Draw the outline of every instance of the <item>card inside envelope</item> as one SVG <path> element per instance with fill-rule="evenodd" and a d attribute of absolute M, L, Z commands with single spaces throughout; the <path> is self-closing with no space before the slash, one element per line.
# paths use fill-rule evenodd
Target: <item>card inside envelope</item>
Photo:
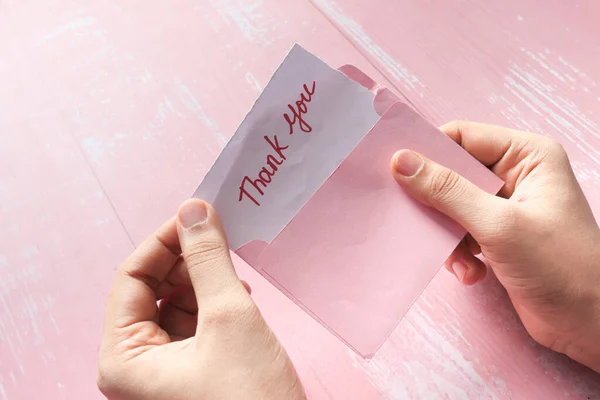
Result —
<path fill-rule="evenodd" d="M 461 227 L 441 214 L 413 200 L 397 184 L 391 176 L 389 165 L 392 155 L 399 149 L 414 150 L 456 171 L 486 191 L 496 193 L 503 184 L 499 179 L 458 145 L 406 105 L 398 102 L 393 94 L 377 85 L 356 68 L 347 66 L 341 69 L 356 81 L 376 93 L 372 107 L 382 115 L 370 130 L 270 243 L 255 239 L 234 250 L 243 259 L 334 334 L 366 359 L 373 356 L 466 233 Z M 227 212 L 215 205 L 220 213 Z"/>

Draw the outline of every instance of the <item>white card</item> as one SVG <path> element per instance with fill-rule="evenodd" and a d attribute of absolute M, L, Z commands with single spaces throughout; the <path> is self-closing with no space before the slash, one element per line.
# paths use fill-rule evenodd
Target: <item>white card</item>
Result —
<path fill-rule="evenodd" d="M 212 204 L 218 211 L 233 251 L 255 239 L 270 243 L 334 171 L 380 118 L 373 106 L 374 94 L 317 58 L 298 45 L 294 45 L 240 126 L 193 195 Z"/>

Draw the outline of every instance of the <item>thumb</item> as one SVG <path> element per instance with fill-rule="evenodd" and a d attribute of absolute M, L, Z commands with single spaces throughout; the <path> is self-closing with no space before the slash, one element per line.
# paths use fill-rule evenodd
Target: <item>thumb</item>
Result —
<path fill-rule="evenodd" d="M 430 160 L 421 155 L 409 150 L 399 150 L 392 158 L 391 166 L 394 178 L 409 194 L 422 203 L 438 210 L 463 226 L 477 240 L 481 240 L 488 231 L 493 228 L 500 217 L 500 212 L 505 206 L 506 201 L 484 191 L 457 173 Z"/>
<path fill-rule="evenodd" d="M 204 201 L 197 199 L 189 199 L 182 204 L 177 215 L 177 227 L 182 253 L 198 303 L 199 309 L 205 304 L 204 300 L 228 292 L 240 290 L 246 292 L 234 269 L 225 235 L 215 209 Z"/>

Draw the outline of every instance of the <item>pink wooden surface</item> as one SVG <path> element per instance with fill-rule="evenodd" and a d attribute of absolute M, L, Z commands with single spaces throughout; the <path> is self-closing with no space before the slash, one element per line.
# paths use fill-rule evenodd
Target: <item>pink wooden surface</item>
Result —
<path fill-rule="evenodd" d="M 600 117 L 599 4 L 593 0 L 570 2 L 533 0 L 489 1 L 279 0 L 220 0 L 47 2 L 7 0 L 0 5 L 0 267 L 0 399 L 42 398 L 91 399 L 101 397 L 95 388 L 95 366 L 104 304 L 114 269 L 125 255 L 163 220 L 193 191 L 291 44 L 297 41 L 335 66 L 351 62 L 399 93 L 435 124 L 456 117 L 487 121 L 543 132 L 564 142 L 577 174 L 598 215 L 600 211 Z M 526 399 L 598 398 L 600 379 L 592 372 L 532 343 L 493 276 L 474 288 L 463 288 L 442 270 L 370 364 L 363 361 L 240 261 L 237 269 L 253 286 L 255 299 L 291 355 L 312 398 L 366 399 L 375 398 L 503 398 Z"/>

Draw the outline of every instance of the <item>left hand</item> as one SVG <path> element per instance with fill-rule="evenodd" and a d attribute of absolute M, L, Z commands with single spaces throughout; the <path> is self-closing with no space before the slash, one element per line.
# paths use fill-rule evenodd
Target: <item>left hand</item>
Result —
<path fill-rule="evenodd" d="M 215 210 L 201 200 L 191 199 L 182 204 L 177 217 L 168 221 L 136 249 L 118 270 L 107 307 L 104 333 L 100 350 L 98 384 L 101 391 L 110 399 L 287 399 L 305 399 L 304 391 L 289 357 L 265 321 L 249 294 L 249 289 L 237 276 L 233 267 L 226 239 Z"/>

